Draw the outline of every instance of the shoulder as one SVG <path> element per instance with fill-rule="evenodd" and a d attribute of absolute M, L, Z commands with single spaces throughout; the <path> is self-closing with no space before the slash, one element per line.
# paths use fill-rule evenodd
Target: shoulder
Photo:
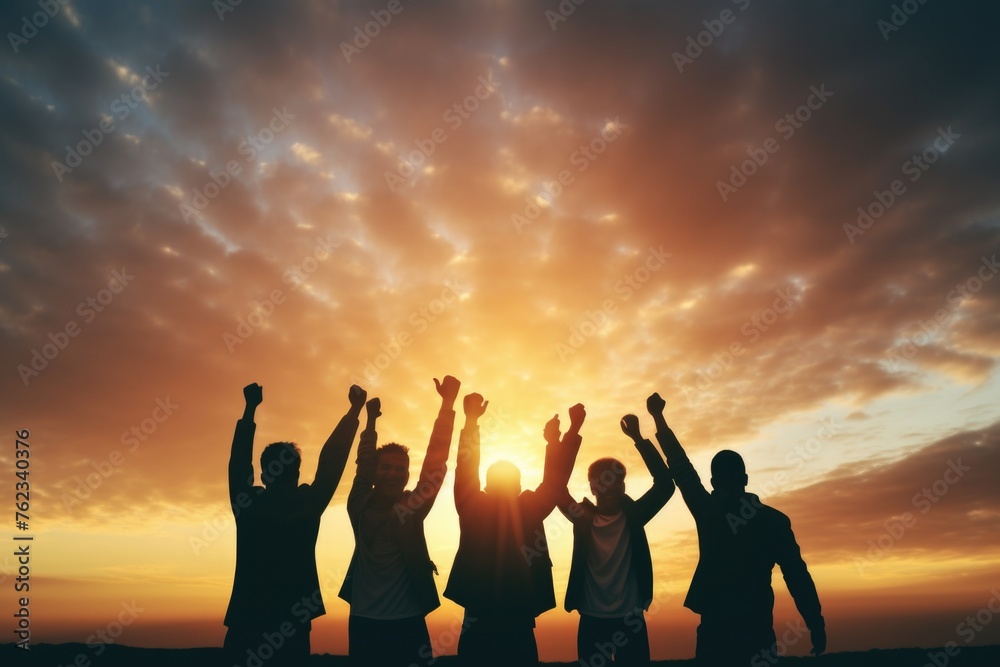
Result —
<path fill-rule="evenodd" d="M 589 498 L 585 498 L 578 503 L 572 504 L 567 508 L 567 512 L 571 515 L 571 520 L 574 524 L 578 525 L 582 523 L 588 524 L 592 522 L 596 513 L 596 507 Z"/>
<path fill-rule="evenodd" d="M 626 518 L 629 518 L 636 510 L 637 503 L 635 499 L 626 494 L 621 501 L 621 509 Z"/>
<path fill-rule="evenodd" d="M 781 528 L 790 528 L 791 524 L 791 520 L 787 515 L 775 508 L 759 501 L 759 498 L 757 502 L 760 509 L 761 514 L 776 527 Z"/>
<path fill-rule="evenodd" d="M 409 519 L 421 506 L 420 500 L 421 496 L 415 494 L 410 490 L 405 490 L 393 505 L 392 509 L 402 520 Z"/>
<path fill-rule="evenodd" d="M 307 503 L 310 502 L 317 497 L 318 491 L 313 485 L 304 483 L 298 486 L 294 495 L 294 496 L 298 501 Z"/>

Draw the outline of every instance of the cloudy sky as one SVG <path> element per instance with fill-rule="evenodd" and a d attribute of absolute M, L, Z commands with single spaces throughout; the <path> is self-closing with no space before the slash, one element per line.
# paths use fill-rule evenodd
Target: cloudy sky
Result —
<path fill-rule="evenodd" d="M 668 401 L 667 418 L 703 473 L 718 449 L 735 448 L 747 459 L 752 490 L 790 516 L 821 595 L 833 650 L 1000 642 L 1000 624 L 962 635 L 958 624 L 987 605 L 1000 585 L 1000 433 L 999 124 L 997 10 L 986 3 L 905 3 L 911 15 L 887 2 L 562 2 L 409 2 L 106 2 L 71 0 L 48 17 L 45 2 L 4 2 L 0 59 L 0 289 L 5 497 L 14 496 L 15 430 L 30 430 L 33 641 L 82 641 L 115 620 L 125 603 L 142 609 L 118 641 L 145 646 L 220 645 L 236 554 L 224 472 L 245 383 L 264 385 L 256 444 L 291 438 L 303 446 L 307 482 L 325 437 L 347 407 L 347 388 L 357 381 L 382 399 L 381 437 L 411 445 L 417 467 L 438 406 L 432 378 L 451 373 L 491 401 L 483 435 L 483 462 L 506 457 L 520 464 L 526 487 L 540 482 L 543 423 L 578 401 L 589 410 L 573 493 L 586 494 L 585 463 L 609 454 L 629 465 L 628 490 L 638 496 L 650 481 L 617 425 L 622 414 L 636 411 L 652 436 L 644 397 L 659 390 Z M 659 603 L 650 617 L 654 658 L 691 657 L 697 617 L 681 605 L 698 555 L 692 521 L 678 495 L 650 525 Z M 313 650 L 345 653 L 347 604 L 335 598 L 352 550 L 343 483 L 324 519 L 317 555 L 329 614 L 314 625 Z M 427 528 L 442 590 L 459 537 L 449 478 Z M 559 610 L 541 616 L 537 630 L 543 660 L 573 660 L 576 617 Z M 561 516 L 548 518 L 560 604 L 568 572 L 571 535 Z M 459 608 L 448 601 L 428 618 L 440 651 L 452 653 Z M 1 611 L 14 607 L 13 556 L 0 557 Z M 797 618 L 779 575 L 776 624 Z"/>

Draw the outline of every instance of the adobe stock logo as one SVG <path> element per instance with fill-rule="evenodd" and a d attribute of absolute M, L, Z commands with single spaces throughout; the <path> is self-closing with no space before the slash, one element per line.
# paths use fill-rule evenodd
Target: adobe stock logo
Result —
<path fill-rule="evenodd" d="M 908 192 L 907 183 L 900 177 L 891 182 L 886 190 L 873 190 L 874 199 L 864 206 L 858 206 L 856 224 L 844 223 L 842 227 L 850 243 L 854 245 L 857 237 L 861 236 L 867 231 L 896 203 Z M 962 137 L 950 125 L 946 128 L 938 127 L 937 135 L 921 153 L 914 153 L 900 167 L 901 173 L 909 177 L 909 183 L 915 183 Z"/>
<path fill-rule="evenodd" d="M 63 6 L 69 4 L 69 0 L 39 0 L 37 5 L 41 11 L 33 13 L 30 18 L 26 15 L 21 18 L 21 30 L 17 33 L 11 31 L 7 33 L 8 40 L 15 54 L 19 53 L 20 47 L 26 44 L 38 34 L 39 30 L 48 25 L 50 19 L 54 18 Z"/>
<path fill-rule="evenodd" d="M 22 363 L 17 366 L 17 372 L 24 386 L 28 386 L 33 378 L 37 378 L 69 345 L 72 339 L 79 335 L 84 328 L 74 319 L 69 319 L 62 327 L 47 334 L 49 341 L 31 350 L 31 357 L 27 364 Z M 101 312 L 136 278 L 123 267 L 121 270 L 113 270 L 106 288 L 100 290 L 79 303 L 75 312 L 82 318 L 85 325 L 94 321 Z"/>

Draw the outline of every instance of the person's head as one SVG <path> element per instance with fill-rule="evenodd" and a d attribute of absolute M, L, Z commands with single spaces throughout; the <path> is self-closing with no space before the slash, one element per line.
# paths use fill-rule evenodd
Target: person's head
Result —
<path fill-rule="evenodd" d="M 600 510 L 617 511 L 620 507 L 621 501 L 625 493 L 625 483 L 626 469 L 623 463 L 613 458 L 602 458 L 593 462 L 588 469 L 588 478 L 591 490 L 597 501 L 597 505 Z"/>
<path fill-rule="evenodd" d="M 301 461 L 301 452 L 297 445 L 291 442 L 277 442 L 267 445 L 260 456 L 261 476 L 265 486 L 270 489 L 277 489 L 294 488 L 298 486 Z"/>
<path fill-rule="evenodd" d="M 712 475 L 711 482 L 714 490 L 726 495 L 738 495 L 744 493 L 748 480 L 745 464 L 741 455 L 731 450 L 722 450 L 716 454 L 711 463 L 711 471 Z"/>
<path fill-rule="evenodd" d="M 494 463 L 487 469 L 485 492 L 491 496 L 509 498 L 518 496 L 521 491 L 520 471 L 512 462 L 500 460 Z"/>
<path fill-rule="evenodd" d="M 374 490 L 378 493 L 389 497 L 396 498 L 403 493 L 409 478 L 409 463 L 408 448 L 397 443 L 388 443 L 376 449 L 376 465 L 375 469 Z"/>

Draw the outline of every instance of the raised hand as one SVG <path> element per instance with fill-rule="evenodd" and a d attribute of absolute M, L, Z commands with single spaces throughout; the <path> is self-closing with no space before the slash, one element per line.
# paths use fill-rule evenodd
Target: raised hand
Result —
<path fill-rule="evenodd" d="M 457 397 L 461 385 L 460 381 L 450 375 L 446 375 L 442 382 L 435 378 L 434 379 L 435 386 L 437 391 L 444 401 L 453 404 Z"/>
<path fill-rule="evenodd" d="M 657 414 L 661 414 L 666 406 L 665 400 L 657 393 L 654 393 L 647 398 L 647 409 L 650 414 L 656 416 Z"/>
<path fill-rule="evenodd" d="M 364 404 L 367 398 L 367 391 L 357 385 L 352 385 L 349 391 L 348 397 L 352 408 L 353 408 L 359 411 Z"/>
<path fill-rule="evenodd" d="M 621 419 L 620 424 L 623 433 L 629 437 L 634 441 L 638 442 L 642 440 L 642 437 L 640 431 L 639 420 L 637 416 L 633 414 L 627 414 Z"/>
<path fill-rule="evenodd" d="M 560 431 L 560 424 L 558 415 L 557 414 L 545 424 L 543 434 L 547 443 L 559 443 L 561 434 Z"/>
<path fill-rule="evenodd" d="M 380 399 L 376 397 L 366 402 L 368 420 L 371 422 L 378 418 L 382 414 L 380 410 Z"/>
<path fill-rule="evenodd" d="M 477 393 L 472 393 L 465 396 L 463 404 L 465 414 L 467 418 L 477 419 L 484 413 L 488 405 L 489 401 L 483 401 L 483 397 Z"/>
<path fill-rule="evenodd" d="M 243 392 L 246 404 L 248 407 L 255 408 L 261 404 L 263 399 L 261 384 L 253 383 L 244 387 Z"/>
<path fill-rule="evenodd" d="M 571 423 L 570 428 L 571 430 L 578 431 L 584 421 L 586 416 L 586 412 L 585 407 L 579 403 L 569 408 L 569 414 Z"/>

